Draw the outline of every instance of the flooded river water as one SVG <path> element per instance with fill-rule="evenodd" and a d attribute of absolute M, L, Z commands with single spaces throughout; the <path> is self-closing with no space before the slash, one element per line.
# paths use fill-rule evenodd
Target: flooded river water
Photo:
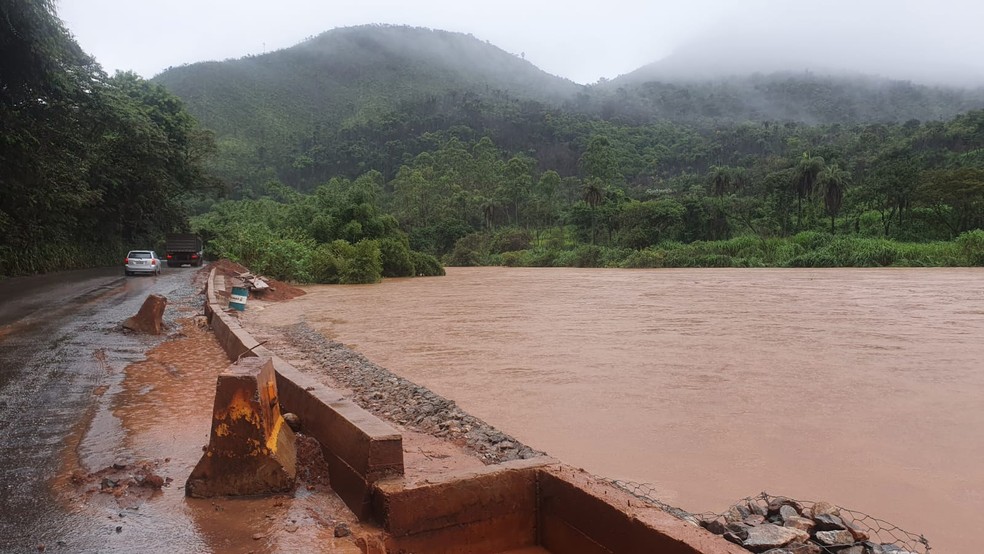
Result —
<path fill-rule="evenodd" d="M 735 500 L 764 491 L 806 500 L 825 499 L 927 535 L 935 552 L 974 552 L 982 549 L 978 527 L 984 508 L 984 273 L 980 269 L 670 270 L 450 268 L 444 278 L 390 279 L 379 285 L 309 287 L 305 297 L 263 310 L 257 323 L 277 325 L 304 319 L 328 336 L 360 350 L 374 361 L 457 402 L 461 407 L 525 442 L 571 464 L 603 476 L 654 484 L 663 500 L 692 511 L 723 511 Z"/>

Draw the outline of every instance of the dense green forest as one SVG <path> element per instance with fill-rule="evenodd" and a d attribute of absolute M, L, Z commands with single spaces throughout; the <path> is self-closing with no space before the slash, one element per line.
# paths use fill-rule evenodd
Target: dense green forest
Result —
<path fill-rule="evenodd" d="M 870 78 L 791 73 L 676 82 L 653 80 L 643 71 L 586 87 L 550 75 L 522 59 L 468 35 L 408 27 L 372 26 L 333 30 L 291 48 L 259 56 L 171 68 L 148 83 L 129 73 L 108 77 L 68 37 L 47 4 L 12 3 L 2 46 L 21 55 L 3 58 L 4 129 L 4 191 L 0 223 L 4 232 L 1 275 L 92 263 L 81 252 L 114 252 L 135 241 L 157 241 L 165 231 L 189 227 L 206 237 L 210 255 L 230 257 L 277 278 L 334 283 L 373 282 L 383 276 L 442 274 L 440 263 L 610 267 L 984 265 L 984 90 L 941 88 Z"/>
<path fill-rule="evenodd" d="M 115 263 L 133 245 L 152 245 L 166 232 L 187 226 L 188 205 L 218 186 L 202 162 L 215 151 L 212 133 L 199 127 L 174 94 L 129 72 L 107 76 L 90 56 L 84 54 L 53 13 L 53 1 L 0 1 L 0 167 L 0 276 Z"/>
<path fill-rule="evenodd" d="M 412 249 L 435 255 L 450 264 L 649 267 L 676 266 L 818 266 L 965 265 L 979 263 L 984 209 L 984 91 L 933 87 L 871 78 L 789 73 L 674 83 L 645 80 L 644 71 L 585 88 L 543 74 L 524 61 L 466 35 L 403 27 L 373 26 L 331 31 L 291 49 L 246 59 L 172 69 L 155 78 L 185 97 L 191 111 L 209 119 L 221 103 L 220 156 L 214 168 L 229 185 L 229 195 L 245 202 L 280 202 L 287 210 L 296 201 L 269 193 L 284 185 L 303 198 L 360 178 L 374 183 L 373 208 L 394 216 Z M 275 118 L 277 132 L 259 136 L 250 117 Z M 314 235 L 314 223 L 277 230 Z"/>

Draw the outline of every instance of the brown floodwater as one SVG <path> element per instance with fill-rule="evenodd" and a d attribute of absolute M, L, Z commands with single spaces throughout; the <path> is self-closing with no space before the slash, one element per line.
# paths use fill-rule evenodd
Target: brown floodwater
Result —
<path fill-rule="evenodd" d="M 655 270 L 450 268 L 444 278 L 389 279 L 376 286 L 309 286 L 307 296 L 262 310 L 256 323 L 276 325 L 304 319 L 325 334 L 365 353 L 370 359 L 453 400 L 474 415 L 568 463 L 606 477 L 654 484 L 662 500 L 692 511 L 723 511 L 737 499 L 766 491 L 805 500 L 824 499 L 926 535 L 935 553 L 979 551 L 979 526 L 984 508 L 984 271 L 977 269 L 747 269 Z"/>

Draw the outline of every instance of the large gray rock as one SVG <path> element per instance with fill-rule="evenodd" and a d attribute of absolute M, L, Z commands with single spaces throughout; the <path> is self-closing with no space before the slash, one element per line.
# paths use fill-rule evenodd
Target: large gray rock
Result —
<path fill-rule="evenodd" d="M 815 537 L 818 542 L 826 546 L 841 545 L 852 545 L 854 542 L 853 537 L 849 531 L 843 530 L 837 531 L 820 531 L 816 532 Z"/>
<path fill-rule="evenodd" d="M 743 542 L 748 536 L 748 531 L 751 527 L 741 522 L 732 522 L 727 524 L 728 531 L 739 537 Z"/>
<path fill-rule="evenodd" d="M 844 549 L 838 551 L 838 554 L 864 554 L 864 548 L 860 545 L 855 545 L 848 548 Z"/>
<path fill-rule="evenodd" d="M 813 517 L 816 524 L 816 528 L 821 531 L 834 531 L 845 530 L 847 529 L 842 519 L 836 515 L 830 514 L 820 514 Z"/>
<path fill-rule="evenodd" d="M 815 523 L 812 519 L 801 517 L 790 517 L 785 520 L 783 526 L 799 529 L 808 533 L 812 532 L 815 527 Z"/>
<path fill-rule="evenodd" d="M 809 538 L 809 534 L 799 529 L 782 527 L 769 523 L 756 526 L 748 529 L 748 536 L 743 543 L 744 547 L 753 552 L 764 552 L 771 549 L 781 548 L 793 542 L 806 542 Z"/>
<path fill-rule="evenodd" d="M 791 543 L 784 548 L 788 549 L 793 554 L 823 554 L 823 549 L 819 546 L 812 542 L 801 543 L 795 542 L 797 543 Z"/>
<path fill-rule="evenodd" d="M 815 518 L 819 515 L 827 514 L 834 515 L 839 515 L 839 508 L 836 507 L 827 502 L 823 501 L 819 501 L 813 505 L 811 512 L 811 516 Z"/>
<path fill-rule="evenodd" d="M 868 533 L 861 528 L 861 527 L 854 523 L 846 520 L 842 520 L 846 529 L 851 533 L 855 541 L 860 542 L 866 541 L 870 538 Z"/>
<path fill-rule="evenodd" d="M 794 506 L 787 504 L 780 507 L 779 514 L 784 521 L 790 518 L 795 517 L 800 517 L 800 514 Z"/>

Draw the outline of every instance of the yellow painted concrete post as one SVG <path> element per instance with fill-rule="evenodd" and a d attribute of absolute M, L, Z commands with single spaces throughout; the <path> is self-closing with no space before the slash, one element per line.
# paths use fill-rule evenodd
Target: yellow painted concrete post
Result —
<path fill-rule="evenodd" d="M 281 416 L 276 384 L 276 375 L 270 358 L 249 357 L 230 367 L 218 377 L 209 445 L 186 483 L 186 495 L 194 497 L 232 496 L 265 494 L 290 491 L 295 484 L 296 472 L 295 436 Z"/>

